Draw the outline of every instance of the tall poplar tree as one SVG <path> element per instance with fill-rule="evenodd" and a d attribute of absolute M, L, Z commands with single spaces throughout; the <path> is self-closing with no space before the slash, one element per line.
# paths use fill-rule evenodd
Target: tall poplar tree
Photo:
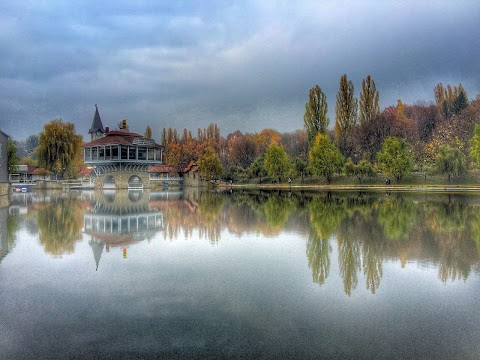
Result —
<path fill-rule="evenodd" d="M 360 95 L 360 103 L 359 110 L 360 124 L 365 125 L 369 123 L 376 116 L 380 114 L 379 101 L 379 94 L 376 88 L 375 82 L 374 82 L 369 74 L 366 79 L 363 79 L 362 84 L 362 91 Z"/>
<path fill-rule="evenodd" d="M 315 140 L 316 135 L 319 133 L 325 134 L 329 123 L 329 119 L 327 116 L 328 109 L 328 105 L 326 100 L 326 96 L 317 84 L 314 88 L 310 89 L 309 96 L 309 102 L 305 104 L 304 125 L 307 132 L 309 143 L 312 146 Z"/>
<path fill-rule="evenodd" d="M 358 100 L 354 95 L 354 86 L 351 80 L 349 82 L 345 73 L 340 80 L 340 87 L 336 97 L 336 108 L 335 136 L 339 148 L 342 154 L 346 157 L 350 157 L 352 152 L 351 135 L 352 131 L 357 124 L 358 110 Z"/>
<path fill-rule="evenodd" d="M 151 126 L 147 126 L 145 133 L 145 136 L 143 136 L 147 139 L 151 139 L 152 137 L 152 131 L 150 127 Z"/>

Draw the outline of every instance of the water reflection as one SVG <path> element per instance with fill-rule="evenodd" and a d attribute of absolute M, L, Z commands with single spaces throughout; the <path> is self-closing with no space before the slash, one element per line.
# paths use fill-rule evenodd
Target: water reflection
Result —
<path fill-rule="evenodd" d="M 12 196 L 10 207 L 0 208 L 1 259 L 14 247 L 17 232 L 21 229 L 36 235 L 45 252 L 56 257 L 73 253 L 77 244 L 84 239 L 90 246 L 98 269 L 103 252 L 113 247 L 125 248 L 143 241 L 162 240 L 174 241 L 179 238 L 207 240 L 213 244 L 220 243 L 224 231 L 239 237 L 254 234 L 271 237 L 295 232 L 306 239 L 306 264 L 310 269 L 313 282 L 323 286 L 331 278 L 334 264 L 343 283 L 343 290 L 349 297 L 360 285 L 374 294 L 381 290 L 385 261 L 397 262 L 401 269 L 411 262 L 420 267 L 436 268 L 441 281 L 467 280 L 472 272 L 479 272 L 480 236 L 480 196 L 438 195 L 359 193 L 271 192 L 265 191 L 201 192 L 195 189 L 187 192 L 129 192 L 29 193 Z"/>
<path fill-rule="evenodd" d="M 154 202 L 150 202 L 149 196 L 141 191 L 117 192 L 110 190 L 99 193 L 93 198 L 92 206 L 88 208 L 83 217 L 83 224 L 84 232 L 89 238 L 89 244 L 92 249 L 96 265 L 96 269 L 98 269 L 104 247 L 108 253 L 111 247 L 124 247 L 124 256 L 126 256 L 126 247 L 134 244 L 140 241 L 152 239 L 156 233 L 163 230 L 163 214 L 155 207 Z"/>
<path fill-rule="evenodd" d="M 16 233 L 18 228 L 19 222 L 18 215 L 14 214 L 10 215 L 7 207 L 0 207 L 0 262 L 13 248 L 15 244 L 16 238 Z"/>

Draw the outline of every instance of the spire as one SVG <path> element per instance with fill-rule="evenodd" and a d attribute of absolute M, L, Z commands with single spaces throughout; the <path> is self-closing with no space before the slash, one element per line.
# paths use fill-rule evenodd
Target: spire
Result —
<path fill-rule="evenodd" d="M 98 268 L 100 260 L 103 250 L 105 244 L 104 243 L 102 240 L 100 240 L 92 238 L 89 243 L 90 247 L 91 246 L 96 264 L 96 270 L 98 270 Z"/>
<path fill-rule="evenodd" d="M 105 132 L 99 113 L 97 104 L 95 104 L 95 108 L 96 108 L 94 117 L 92 123 L 92 125 L 89 131 L 90 134 L 95 133 L 98 131 L 101 131 L 102 133 L 106 133 Z"/>

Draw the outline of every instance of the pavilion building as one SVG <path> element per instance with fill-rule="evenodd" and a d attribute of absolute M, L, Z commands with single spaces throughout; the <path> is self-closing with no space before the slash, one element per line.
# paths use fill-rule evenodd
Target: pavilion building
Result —
<path fill-rule="evenodd" d="M 128 131 L 126 120 L 122 121 L 120 130 L 110 131 L 108 127 L 104 129 L 98 110 L 97 105 L 92 125 L 89 131 L 92 140 L 83 145 L 83 160 L 86 165 L 93 167 L 95 178 L 95 188 L 108 188 L 112 189 L 129 188 L 139 188 L 150 187 L 150 183 L 148 171 L 150 165 L 162 165 L 163 146 L 155 143 L 154 139 L 148 139 L 139 134 Z"/>

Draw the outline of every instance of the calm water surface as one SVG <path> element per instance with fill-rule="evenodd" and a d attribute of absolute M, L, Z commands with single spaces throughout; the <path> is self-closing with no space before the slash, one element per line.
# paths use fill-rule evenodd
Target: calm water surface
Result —
<path fill-rule="evenodd" d="M 453 359 L 480 359 L 480 195 L 431 195 L 364 193 L 257 192 L 203 193 L 187 192 L 26 193 L 13 195 L 8 206 L 0 207 L 0 359 L 55 358 L 258 358 Z"/>

